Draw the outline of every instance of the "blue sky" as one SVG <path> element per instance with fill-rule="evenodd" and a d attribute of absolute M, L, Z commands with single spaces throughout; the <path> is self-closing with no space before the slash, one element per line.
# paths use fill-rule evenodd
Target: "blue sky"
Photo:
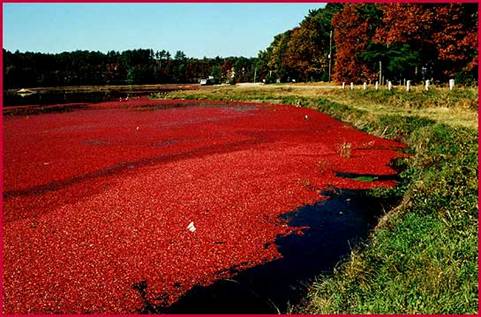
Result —
<path fill-rule="evenodd" d="M 173 53 L 177 50 L 183 50 L 189 57 L 240 56 L 256 56 L 258 51 L 270 44 L 274 35 L 296 26 L 311 9 L 322 7 L 321 3 L 287 4 L 103 4 L 11 4 L 4 4 L 3 47 L 11 51 L 60 52 L 80 49 L 105 51 L 139 48 L 165 49 Z"/>

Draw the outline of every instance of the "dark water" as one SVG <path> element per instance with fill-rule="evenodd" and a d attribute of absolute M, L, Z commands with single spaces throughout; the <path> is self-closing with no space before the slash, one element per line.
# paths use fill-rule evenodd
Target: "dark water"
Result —
<path fill-rule="evenodd" d="M 208 287 L 195 287 L 170 307 L 158 307 L 145 300 L 141 313 L 286 313 L 291 305 L 298 304 L 306 294 L 306 284 L 321 273 L 331 273 L 336 264 L 349 256 L 351 249 L 367 238 L 369 233 L 382 213 L 398 202 L 393 199 L 385 200 L 375 199 L 366 195 L 365 191 L 351 191 L 343 190 L 330 194 L 330 199 L 300 208 L 282 216 L 293 226 L 309 226 L 302 235 L 293 234 L 278 238 L 275 242 L 283 258 L 241 272 L 231 271 L 236 274 L 229 280 L 220 280 Z M 134 285 L 142 297 L 149 286 L 144 282 Z"/>
<path fill-rule="evenodd" d="M 336 173 L 336 176 L 339 177 L 352 179 L 360 181 L 368 182 L 386 180 L 391 180 L 398 181 L 400 180 L 399 175 L 399 171 L 400 173 L 402 169 L 395 166 L 391 166 L 398 172 L 396 174 L 388 175 L 363 174 L 354 173 L 350 173 L 340 172 Z"/>
<path fill-rule="evenodd" d="M 80 92 L 62 91 L 64 90 L 45 92 L 39 92 L 22 96 L 14 92 L 4 93 L 4 106 L 37 105 L 47 105 L 73 103 L 92 103 L 108 101 L 117 101 L 121 98 L 147 96 L 153 93 L 163 93 L 175 90 L 182 89 L 181 87 L 164 87 L 150 90 L 146 89 L 138 90 L 116 89 L 104 90 L 100 91 Z"/>
<path fill-rule="evenodd" d="M 21 96 L 17 94 L 8 94 L 4 95 L 4 103 L 6 106 L 29 105 L 47 105 L 69 103 L 91 103 L 115 100 L 119 100 L 120 97 L 125 98 L 128 93 L 118 92 L 91 92 L 73 93 L 53 92 L 51 93 L 37 93 L 26 96 Z M 144 92 L 135 94 L 130 93 L 130 96 L 135 96 L 148 95 L 149 93 Z"/>

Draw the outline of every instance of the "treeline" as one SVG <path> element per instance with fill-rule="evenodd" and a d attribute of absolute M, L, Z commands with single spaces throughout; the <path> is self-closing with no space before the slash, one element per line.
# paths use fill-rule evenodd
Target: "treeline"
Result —
<path fill-rule="evenodd" d="M 216 82 L 244 82 L 253 80 L 256 58 L 234 57 L 220 58 L 222 57 L 197 59 L 188 57 L 181 51 L 177 51 L 173 56 L 167 51 L 163 50 L 155 52 L 151 49 L 137 49 L 120 52 L 112 51 L 107 53 L 87 51 L 78 51 L 55 54 L 24 52 L 10 52 L 3 49 L 4 67 L 4 88 L 11 88 L 49 86 L 81 85 L 123 84 L 178 83 L 198 83 L 201 78 L 213 77 Z"/>
<path fill-rule="evenodd" d="M 384 80 L 399 80 L 406 79 L 417 80 L 430 79 L 445 81 L 449 78 L 456 78 L 458 82 L 471 82 L 477 80 L 477 4 L 422 4 L 393 3 L 389 4 L 327 4 L 324 8 L 310 11 L 298 27 L 275 36 L 270 46 L 259 54 L 260 75 L 269 82 L 278 81 L 329 81 L 329 64 L 332 64 L 331 78 L 338 82 L 357 82 L 378 80 L 380 71 Z M 333 31 L 331 54 L 333 60 L 329 63 L 330 41 L 330 31 Z"/>
<path fill-rule="evenodd" d="M 399 81 L 406 79 L 417 81 L 428 79 L 445 82 L 450 78 L 455 78 L 458 83 L 476 82 L 478 69 L 477 36 L 477 5 L 456 3 L 446 4 L 415 4 L 401 3 L 379 4 L 333 4 L 317 10 L 312 10 L 297 27 L 275 36 L 269 47 L 259 52 L 257 58 L 234 57 L 222 58 L 189 58 L 179 50 L 173 56 L 165 50 L 155 52 L 151 49 L 141 49 L 119 52 L 113 51 L 106 53 L 86 51 L 67 52 L 56 54 L 10 52 L 3 49 L 4 63 L 4 88 L 45 86 L 112 84 L 193 83 L 209 76 L 213 77 L 215 82 L 250 82 L 255 80 L 267 82 L 314 81 L 360 82 L 379 80 Z"/>

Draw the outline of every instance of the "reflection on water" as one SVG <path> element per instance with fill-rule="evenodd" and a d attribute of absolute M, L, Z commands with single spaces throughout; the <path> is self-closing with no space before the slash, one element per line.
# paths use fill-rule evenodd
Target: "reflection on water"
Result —
<path fill-rule="evenodd" d="M 93 103 L 119 100 L 127 97 L 131 98 L 151 95 L 155 93 L 157 95 L 176 90 L 183 90 L 198 89 L 198 84 L 151 84 L 146 85 L 92 86 L 58 87 L 52 87 L 25 89 L 18 89 L 4 90 L 4 106 L 41 105 L 47 105 L 73 103 Z"/>
<path fill-rule="evenodd" d="M 146 96 L 153 92 L 133 92 L 105 91 L 98 92 L 93 92 L 70 93 L 58 92 L 39 93 L 27 94 L 4 94 L 4 105 L 8 106 L 29 105 L 45 105 L 71 103 L 92 103 L 116 100 L 127 97 Z"/>

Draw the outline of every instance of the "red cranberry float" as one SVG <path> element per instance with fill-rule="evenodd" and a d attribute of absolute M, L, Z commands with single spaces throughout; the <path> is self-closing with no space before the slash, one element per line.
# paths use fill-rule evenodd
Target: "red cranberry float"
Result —
<path fill-rule="evenodd" d="M 390 175 L 396 173 L 388 164 L 400 155 L 401 144 L 366 134 L 317 111 L 283 105 L 226 102 L 135 99 L 127 101 L 92 104 L 85 109 L 72 112 L 8 116 L 4 117 L 4 206 L 3 223 L 4 245 L 4 313 L 80 313 L 99 312 L 124 313 L 135 312 L 143 303 L 133 285 L 144 280 L 148 283 L 147 298 L 154 301 L 161 295 L 171 304 L 195 285 L 208 285 L 218 279 L 227 277 L 230 267 L 249 268 L 281 257 L 273 240 L 293 231 L 279 215 L 322 199 L 320 192 L 329 186 L 356 189 L 395 185 L 391 180 L 364 182 L 335 176 L 339 173 Z"/>

